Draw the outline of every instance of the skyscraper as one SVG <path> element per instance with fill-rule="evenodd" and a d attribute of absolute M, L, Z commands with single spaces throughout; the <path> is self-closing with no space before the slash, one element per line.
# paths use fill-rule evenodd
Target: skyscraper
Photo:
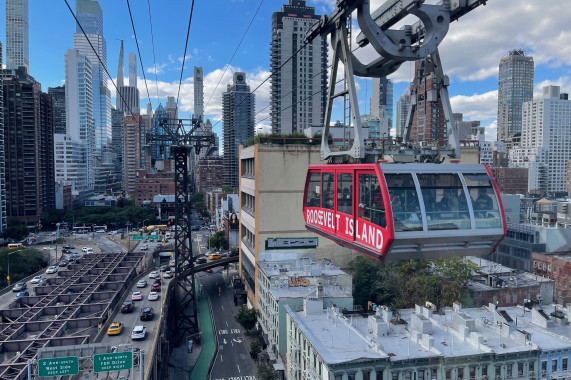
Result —
<path fill-rule="evenodd" d="M 566 191 L 566 166 L 571 157 L 571 102 L 566 94 L 560 94 L 560 86 L 545 86 L 543 90 L 543 98 L 533 100 L 523 103 L 522 112 L 521 146 L 513 146 L 509 153 L 510 166 L 529 168 L 528 185 L 528 190 L 544 190 L 551 193 Z"/>
<path fill-rule="evenodd" d="M 6 0 L 6 65 L 7 69 L 16 69 L 21 66 L 25 67 L 29 73 L 29 15 L 28 0 Z"/>
<path fill-rule="evenodd" d="M 62 169 L 56 159 L 56 181 L 65 184 L 72 184 L 72 190 L 81 200 L 93 194 L 95 180 L 94 165 L 95 133 L 95 125 L 93 115 L 92 67 L 90 60 L 76 49 L 68 49 L 65 54 L 66 110 L 66 130 L 65 134 L 69 136 L 69 139 L 61 137 L 57 139 L 65 146 L 65 150 L 75 150 L 68 155 L 72 160 L 81 156 L 81 161 L 74 163 L 85 168 L 85 172 L 81 174 L 78 170 L 67 171 Z M 74 162 L 70 162 L 66 167 L 73 168 Z"/>
<path fill-rule="evenodd" d="M 3 74 L 3 91 L 4 139 L 5 147 L 7 216 L 12 217 L 17 221 L 32 226 L 37 224 L 40 220 L 42 212 L 55 208 L 54 157 L 53 125 L 52 121 L 51 98 L 46 94 L 41 92 L 41 85 L 32 77 L 28 74 L 25 67 L 20 67 L 16 70 L 5 70 Z"/>
<path fill-rule="evenodd" d="M 410 88 L 406 88 L 401 96 L 397 102 L 396 119 L 396 136 L 401 138 L 404 136 L 407 116 L 410 108 L 411 101 L 410 92 Z"/>
<path fill-rule="evenodd" d="M 522 127 L 522 103 L 533 100 L 534 72 L 534 64 L 533 57 L 525 54 L 524 50 L 510 50 L 507 55 L 501 59 L 499 66 L 498 107 L 497 127 L 498 141 L 504 141 L 510 146 L 511 140 L 514 136 L 521 133 Z"/>
<path fill-rule="evenodd" d="M 120 45 L 119 62 L 118 67 L 117 80 L 118 94 L 116 98 L 116 108 L 126 114 L 135 113 L 139 112 L 140 100 L 140 94 L 137 87 L 136 66 L 136 55 L 133 53 L 129 53 L 129 86 L 124 85 L 123 47 L 123 41 L 121 40 Z"/>
<path fill-rule="evenodd" d="M 303 132 L 305 128 L 313 126 L 322 126 L 326 101 L 326 91 L 319 91 L 327 87 L 327 42 L 325 37 L 319 36 L 294 55 L 304 45 L 304 37 L 307 30 L 320 19 L 320 15 L 316 15 L 314 7 L 308 7 L 305 0 L 289 0 L 288 5 L 283 5 L 280 11 L 272 13 L 272 29 L 270 63 L 271 71 L 277 74 L 272 77 L 271 92 L 271 123 L 273 132 L 284 134 L 295 132 Z M 293 55 L 291 60 L 285 64 Z"/>
<path fill-rule="evenodd" d="M 0 75 L 0 233 L 3 234 L 6 230 L 7 226 L 6 207 L 6 192 L 5 169 L 5 161 L 4 128 L 3 105 L 4 104 L 3 97 L 3 82 L 2 75 Z M 2 48 L 2 44 L 0 41 L 0 67 L 2 67 L 3 61 Z"/>
<path fill-rule="evenodd" d="M 108 148 L 111 142 L 112 137 L 111 118 L 111 94 L 107 87 L 107 76 L 102 66 L 107 64 L 107 55 L 106 42 L 103 33 L 103 15 L 102 10 L 97 0 L 76 0 L 76 15 L 87 36 L 97 52 L 96 54 L 87 40 L 79 26 L 76 26 L 76 31 L 73 35 L 73 47 L 90 60 L 92 70 L 93 116 L 95 124 L 95 149 L 94 154 L 101 159 L 106 156 L 102 153 L 103 148 Z M 100 64 L 99 58 L 104 64 Z"/>
<path fill-rule="evenodd" d="M 224 164 L 224 177 L 223 184 L 234 187 L 238 187 L 238 180 L 239 158 L 238 160 L 239 145 L 246 146 L 248 139 L 254 136 L 254 127 L 255 95 L 250 92 L 250 88 L 246 83 L 246 77 L 244 72 L 235 72 L 233 78 L 233 84 L 227 86 L 227 91 L 222 94 L 222 108 L 223 134 L 224 154 L 223 158 Z"/>
<path fill-rule="evenodd" d="M 112 111 L 112 147 L 113 163 L 116 177 L 119 182 L 122 182 L 122 172 L 123 150 L 123 142 L 124 120 L 124 113 L 120 110 L 114 108 Z"/>
<path fill-rule="evenodd" d="M 380 78 L 373 78 L 372 83 L 372 94 L 370 104 L 370 116 L 380 118 L 382 114 L 381 110 L 383 108 L 388 119 L 389 130 L 393 125 L 393 84 L 391 80 L 384 77 Z"/>
<path fill-rule="evenodd" d="M 203 70 L 201 66 L 199 67 L 195 66 L 194 69 L 194 116 L 198 118 L 202 118 L 204 114 L 204 107 L 203 84 Z"/>
<path fill-rule="evenodd" d="M 59 134 L 66 134 L 66 110 L 65 89 L 65 85 L 57 87 L 48 88 L 48 93 L 52 98 L 53 102 L 54 128 L 54 133 Z"/>

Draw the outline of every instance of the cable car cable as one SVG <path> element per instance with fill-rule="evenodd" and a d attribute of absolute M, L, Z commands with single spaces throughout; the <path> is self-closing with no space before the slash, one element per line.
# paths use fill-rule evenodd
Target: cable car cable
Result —
<path fill-rule="evenodd" d="M 138 53 L 139 55 L 139 59 L 144 79 L 145 86 L 149 102 L 150 104 L 151 102 L 150 96 L 148 88 L 146 77 L 141 55 L 137 36 L 133 19 L 129 0 L 126 0 L 127 5 L 131 23 L 134 35 Z M 154 68 L 156 74 L 156 63 Z"/>
<path fill-rule="evenodd" d="M 261 1 L 247 28 L 244 33 L 233 54 L 225 68 L 215 88 L 211 94 L 205 106 L 204 105 L 204 110 L 208 107 L 209 103 L 220 84 L 226 72 L 234 58 L 240 47 L 253 22 L 259 11 L 264 1 L 265 0 L 261 0 Z"/>
<path fill-rule="evenodd" d="M 183 75 L 187 49 L 190 31 L 191 23 L 193 15 L 195 0 L 192 0 L 191 9 L 189 17 L 188 27 L 187 32 L 185 46 L 183 56 L 181 71 L 177 95 L 177 99 L 176 104 L 177 104 L 177 108 L 178 110 L 178 106 Z"/>
<path fill-rule="evenodd" d="M 151 34 L 152 48 L 153 55 L 153 59 L 155 70 L 155 79 L 157 98 L 158 104 L 160 104 L 158 81 L 156 66 L 156 59 L 155 50 L 154 37 L 152 21 L 151 12 L 150 0 L 147 0 L 148 4 L 149 21 Z"/>

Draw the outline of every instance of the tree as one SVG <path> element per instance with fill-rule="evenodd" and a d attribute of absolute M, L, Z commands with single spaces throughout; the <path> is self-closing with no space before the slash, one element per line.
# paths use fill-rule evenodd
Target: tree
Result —
<path fill-rule="evenodd" d="M 250 347 L 250 353 L 253 358 L 256 358 L 258 354 L 262 351 L 262 345 L 259 339 L 257 338 L 256 338 L 251 342 Z"/>
<path fill-rule="evenodd" d="M 4 235 L 7 238 L 11 238 L 17 241 L 21 240 L 27 236 L 29 232 L 27 226 L 20 224 L 10 217 L 7 222 L 7 228 Z"/>
<path fill-rule="evenodd" d="M 209 240 L 210 247 L 218 249 L 228 249 L 228 241 L 222 231 L 216 231 Z"/>
<path fill-rule="evenodd" d="M 242 325 L 246 330 L 250 330 L 254 328 L 257 322 L 258 312 L 256 309 L 249 309 L 246 305 L 242 305 L 239 310 L 235 317 L 236 321 Z"/>
<path fill-rule="evenodd" d="M 258 380 L 278 380 L 279 378 L 276 372 L 270 364 L 265 363 L 258 366 L 257 371 L 258 376 Z"/>

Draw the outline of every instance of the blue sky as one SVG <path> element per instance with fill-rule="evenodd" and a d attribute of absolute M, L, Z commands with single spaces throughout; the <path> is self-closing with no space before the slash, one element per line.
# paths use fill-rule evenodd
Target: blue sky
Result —
<path fill-rule="evenodd" d="M 571 10 L 568 0 L 489 0 L 486 6 L 479 8 L 452 25 L 448 34 L 440 49 L 444 69 L 451 79 L 450 94 L 454 112 L 464 113 L 467 120 L 481 120 L 490 139 L 495 139 L 495 124 L 497 109 L 497 69 L 499 61 L 510 49 L 524 49 L 534 56 L 536 93 L 546 84 L 562 85 L 562 91 L 571 91 L 570 71 L 571 67 Z M 269 45 L 271 30 L 271 13 L 278 10 L 286 0 L 210 0 L 195 2 L 194 11 L 179 105 L 183 118 L 191 114 L 193 101 L 192 70 L 195 65 L 204 67 L 206 116 L 216 123 L 221 113 L 221 94 L 230 82 L 233 71 L 245 71 L 252 90 L 269 76 Z M 156 55 L 156 71 L 154 66 L 147 0 L 130 0 L 151 101 L 153 108 L 166 102 L 166 96 L 176 96 L 177 92 L 191 1 L 150 0 Z M 64 53 L 72 44 L 75 23 L 63 0 L 29 0 L 30 16 L 30 73 L 41 83 L 43 89 L 62 84 L 64 79 Z M 104 30 L 107 43 L 107 64 L 112 77 L 116 78 L 119 47 L 119 39 L 125 40 L 125 52 L 137 52 L 126 1 L 116 0 L 99 0 L 104 13 Z M 269 122 L 268 116 L 269 80 L 256 93 L 256 117 L 258 130 L 264 130 Z M 391 77 L 395 84 L 395 102 L 411 79 L 411 66 L 406 64 Z M 371 91 L 371 80 L 358 79 L 361 114 L 368 110 Z M 318 13 L 330 13 L 336 0 L 308 0 L 307 5 L 315 6 Z M 229 69 L 222 78 L 223 72 L 260 3 L 261 7 Z M 141 103 L 146 104 L 148 99 L 142 76 L 142 71 L 139 66 Z M 0 25 L 0 38 L 5 42 L 5 24 Z M 372 0 L 372 10 L 380 5 L 382 0 Z M 219 134 L 222 126 L 219 122 L 214 128 Z M 0 10 L 3 20 L 5 9 L 4 5 Z M 68 0 L 74 9 L 74 0 Z"/>

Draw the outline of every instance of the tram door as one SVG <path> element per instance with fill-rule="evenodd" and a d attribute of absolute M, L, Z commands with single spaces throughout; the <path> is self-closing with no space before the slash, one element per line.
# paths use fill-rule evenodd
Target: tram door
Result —
<path fill-rule="evenodd" d="M 353 240 L 354 211 L 353 200 L 354 196 L 353 175 L 353 170 L 339 171 L 339 170 L 335 172 L 336 178 L 336 192 L 337 196 L 336 221 L 336 235 L 345 240 L 352 242 Z"/>

